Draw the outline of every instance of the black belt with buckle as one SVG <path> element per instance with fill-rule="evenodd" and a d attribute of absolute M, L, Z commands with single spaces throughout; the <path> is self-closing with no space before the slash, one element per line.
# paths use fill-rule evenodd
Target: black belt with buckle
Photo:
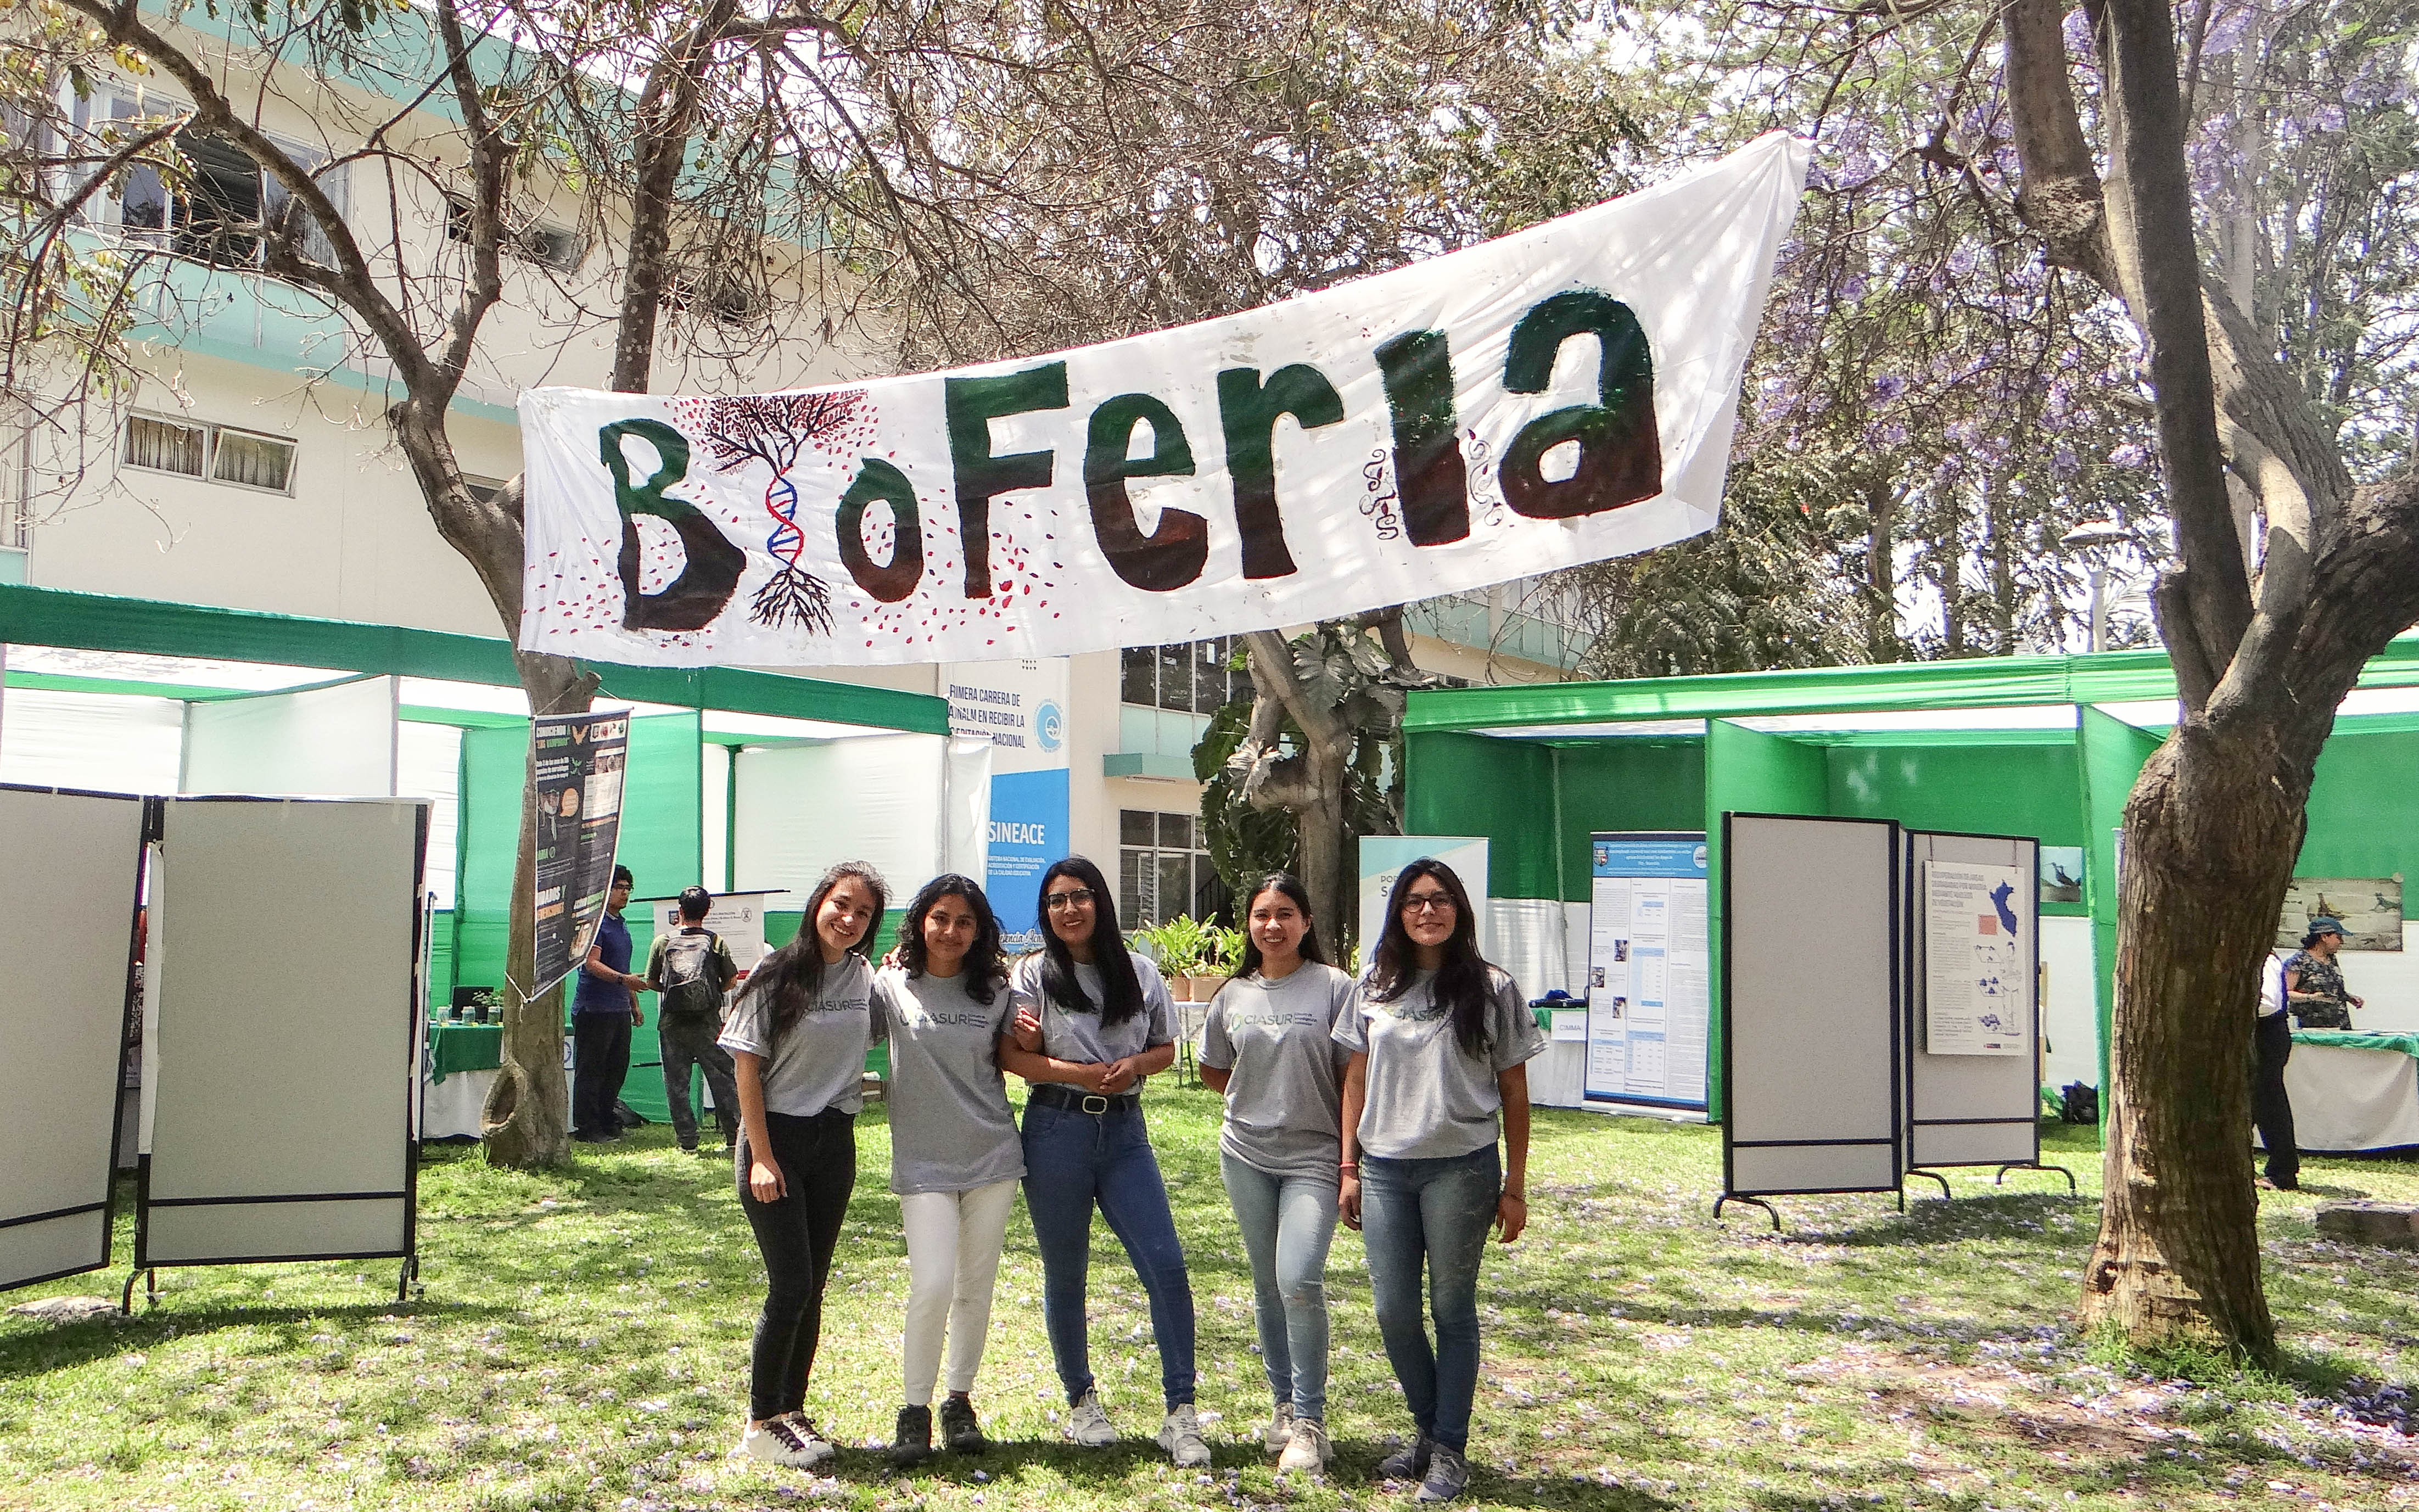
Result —
<path fill-rule="evenodd" d="M 1071 1088 L 1052 1085 L 1040 1085 L 1031 1088 L 1028 1101 L 1049 1106 L 1095 1115 L 1127 1111 L 1138 1107 L 1140 1099 L 1138 1092 L 1108 1096 L 1081 1093 Z"/>

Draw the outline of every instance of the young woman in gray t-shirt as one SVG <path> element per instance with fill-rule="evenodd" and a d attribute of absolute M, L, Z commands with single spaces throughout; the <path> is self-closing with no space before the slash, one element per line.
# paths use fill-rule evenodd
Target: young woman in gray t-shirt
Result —
<path fill-rule="evenodd" d="M 948 1344 L 947 1395 L 939 1408 L 943 1443 L 955 1453 L 986 1451 L 970 1393 L 983 1352 L 1004 1235 L 1025 1164 L 996 1050 L 1010 1025 L 1011 1004 L 1000 927 L 980 886 L 962 875 L 945 874 L 926 883 L 906 909 L 895 964 L 876 973 L 873 995 L 890 1052 L 891 1188 L 899 1195 L 910 1271 L 903 1346 L 904 1398 L 890 1453 L 895 1464 L 915 1464 L 932 1452 L 932 1400 Z"/>
<path fill-rule="evenodd" d="M 1383 1343 L 1419 1431 L 1415 1443 L 1379 1466 L 1387 1478 L 1421 1480 L 1420 1501 L 1452 1501 L 1468 1484 L 1467 1440 L 1480 1358 L 1476 1281 L 1489 1227 L 1498 1227 L 1506 1244 L 1518 1239 L 1527 1221 L 1524 1186 L 1530 1117 L 1525 1065 L 1547 1043 L 1510 977 L 1480 957 L 1471 900 L 1450 867 L 1424 856 L 1398 873 L 1370 965 L 1333 1033 L 1350 1055 L 1344 1082 L 1339 1205 L 1344 1223 L 1364 1230 L 1375 1307 Z M 1423 1270 L 1435 1314 L 1432 1344 L 1423 1295 Z"/>
<path fill-rule="evenodd" d="M 809 897 L 799 936 L 762 961 L 732 1008 L 718 1042 L 732 1053 L 743 1132 L 735 1154 L 738 1196 L 765 1263 L 769 1285 L 751 1350 L 749 1410 L 739 1451 L 751 1458 L 805 1469 L 833 1458 L 833 1445 L 803 1412 L 805 1391 L 819 1341 L 822 1299 L 856 1173 L 854 1120 L 860 1108 L 865 1057 L 879 1026 L 871 1011 L 871 968 L 865 953 L 866 939 L 883 914 L 887 890 L 878 875 L 863 862 L 842 862 L 826 872 Z"/>
<path fill-rule="evenodd" d="M 1202 1080 L 1226 1100 L 1220 1142 L 1221 1170 L 1254 1273 L 1256 1333 L 1276 1408 L 1263 1443 L 1282 1452 L 1278 1473 L 1318 1472 L 1330 1458 L 1325 1414 L 1330 1325 L 1322 1281 L 1338 1210 L 1342 1068 L 1348 1055 L 1331 1036 L 1353 985 L 1348 975 L 1325 963 L 1303 884 L 1287 872 L 1263 878 L 1244 903 L 1245 943 L 1241 964 L 1210 1004 L 1199 1053 Z"/>

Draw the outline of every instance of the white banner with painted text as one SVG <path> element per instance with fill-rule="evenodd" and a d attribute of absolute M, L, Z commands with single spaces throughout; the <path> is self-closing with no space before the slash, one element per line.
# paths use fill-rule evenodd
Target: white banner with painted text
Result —
<path fill-rule="evenodd" d="M 1806 144 L 1776 133 L 1699 172 L 1479 246 L 1232 316 L 1039 358 L 821 390 L 716 398 L 534 389 L 520 398 L 527 486 L 523 648 L 618 663 L 824 665 L 1040 657 L 1267 629 L 1467 590 L 1675 542 L 1716 524 L 1742 372 L 1807 168 Z"/>

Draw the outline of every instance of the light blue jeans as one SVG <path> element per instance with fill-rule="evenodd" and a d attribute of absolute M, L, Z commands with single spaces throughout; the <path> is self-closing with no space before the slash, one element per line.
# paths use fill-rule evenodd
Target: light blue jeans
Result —
<path fill-rule="evenodd" d="M 1044 1269 L 1043 1319 L 1058 1375 L 1071 1405 L 1095 1385 L 1088 1359 L 1086 1297 L 1092 1216 L 1096 1205 L 1126 1250 L 1148 1297 L 1167 1408 L 1194 1402 L 1195 1392 L 1195 1317 L 1188 1273 L 1164 1187 L 1140 1109 L 1095 1115 L 1032 1103 L 1026 1108 L 1023 1129 L 1027 1208 Z"/>
<path fill-rule="evenodd" d="M 1501 1166 L 1495 1143 L 1465 1155 L 1440 1159 L 1388 1159 L 1360 1155 L 1363 1228 L 1377 1319 L 1388 1356 L 1418 1429 L 1433 1442 L 1461 1454 L 1466 1449 L 1479 1364 L 1478 1271 L 1502 1189 Z M 1433 1306 L 1435 1338 L 1430 1342 L 1426 1313 Z M 1425 1268 L 1427 1300 L 1422 1296 Z"/>
<path fill-rule="evenodd" d="M 1323 1420 L 1329 1367 L 1330 1321 L 1322 1280 L 1337 1216 L 1338 1180 L 1269 1173 L 1222 1149 L 1222 1174 L 1253 1270 L 1257 1334 L 1269 1383 L 1278 1403 L 1291 1402 L 1296 1418 Z"/>

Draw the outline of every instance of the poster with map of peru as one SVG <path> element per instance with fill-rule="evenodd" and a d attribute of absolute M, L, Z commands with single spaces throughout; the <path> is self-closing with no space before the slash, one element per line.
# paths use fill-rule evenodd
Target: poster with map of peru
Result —
<path fill-rule="evenodd" d="M 1923 918 L 1926 1050 L 1933 1055 L 2027 1056 L 2033 995 L 2031 942 L 2022 937 L 2025 912 L 2017 907 L 2027 880 L 2020 868 L 1933 860 L 1924 863 Z"/>

